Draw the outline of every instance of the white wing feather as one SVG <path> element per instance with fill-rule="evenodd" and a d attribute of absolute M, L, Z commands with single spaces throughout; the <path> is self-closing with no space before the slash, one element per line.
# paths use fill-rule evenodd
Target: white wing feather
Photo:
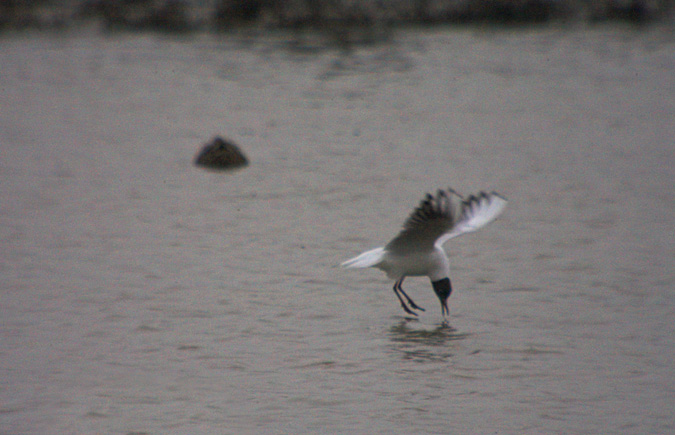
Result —
<path fill-rule="evenodd" d="M 460 235 L 478 230 L 482 227 L 491 222 L 502 212 L 507 203 L 506 199 L 494 192 L 487 194 L 482 192 L 477 196 L 472 196 L 463 202 L 462 214 L 451 230 L 437 239 L 435 243 L 436 246 L 441 246 L 449 240 Z"/>

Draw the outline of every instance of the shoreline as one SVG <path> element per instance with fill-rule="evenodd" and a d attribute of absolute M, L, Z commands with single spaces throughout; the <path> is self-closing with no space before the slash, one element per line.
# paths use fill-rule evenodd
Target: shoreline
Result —
<path fill-rule="evenodd" d="M 377 2 L 366 0 L 358 2 L 332 2 L 325 0 L 309 3 L 299 1 L 221 0 L 198 1 L 194 0 L 145 0 L 123 4 L 110 0 L 72 0 L 64 2 L 44 1 L 27 4 L 9 1 L 0 7 L 0 35 L 29 29 L 50 30 L 68 30 L 82 28 L 93 28 L 102 31 L 142 31 L 172 33 L 227 32 L 245 30 L 258 32 L 270 30 L 311 30 L 323 32 L 365 32 L 370 29 L 387 30 L 421 26 L 486 26 L 525 27 L 555 24 L 602 23 L 612 22 L 636 25 L 673 24 L 673 0 L 647 1 L 642 0 L 624 1 L 608 0 L 593 2 L 538 0 L 516 1 L 500 0 L 489 2 L 474 0 L 461 1 L 453 0 L 434 2 L 397 1 L 384 7 Z"/>

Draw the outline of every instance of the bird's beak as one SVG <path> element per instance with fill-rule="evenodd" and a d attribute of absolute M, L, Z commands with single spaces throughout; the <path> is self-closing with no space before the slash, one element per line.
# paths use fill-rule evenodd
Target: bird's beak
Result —
<path fill-rule="evenodd" d="M 442 313 L 443 317 L 449 316 L 449 310 L 447 304 L 447 300 L 443 300 L 441 301 Z"/>

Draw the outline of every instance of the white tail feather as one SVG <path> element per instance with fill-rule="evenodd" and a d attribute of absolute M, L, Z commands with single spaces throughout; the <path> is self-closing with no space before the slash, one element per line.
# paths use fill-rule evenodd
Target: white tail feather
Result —
<path fill-rule="evenodd" d="M 363 253 L 351 259 L 347 260 L 341 264 L 342 267 L 351 268 L 364 268 L 371 267 L 375 266 L 381 262 L 384 256 L 384 247 L 379 247 Z"/>

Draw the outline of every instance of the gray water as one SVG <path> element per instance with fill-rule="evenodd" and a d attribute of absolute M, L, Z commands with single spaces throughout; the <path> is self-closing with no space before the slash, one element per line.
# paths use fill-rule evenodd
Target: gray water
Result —
<path fill-rule="evenodd" d="M 183 39 L 154 36 L 26 35 L 0 39 L 0 433 L 106 433 L 137 434 L 266 433 L 666 434 L 675 431 L 675 273 L 675 149 L 675 40 L 668 29 L 598 28 L 507 31 L 437 30 L 400 33 L 388 41 L 344 51 L 312 45 L 310 38 L 298 46 L 281 36 L 250 40 L 198 35 Z M 454 287 L 447 324 L 427 278 L 407 278 L 404 288 L 426 310 L 417 320 L 405 317 L 384 274 L 376 270 L 341 270 L 339 262 L 388 241 L 425 192 L 448 186 L 466 194 L 495 189 L 510 200 L 505 213 L 490 226 L 447 243 Z M 248 168 L 217 174 L 194 167 L 190 161 L 203 144 L 217 134 L 235 140 L 252 161 Z"/>

